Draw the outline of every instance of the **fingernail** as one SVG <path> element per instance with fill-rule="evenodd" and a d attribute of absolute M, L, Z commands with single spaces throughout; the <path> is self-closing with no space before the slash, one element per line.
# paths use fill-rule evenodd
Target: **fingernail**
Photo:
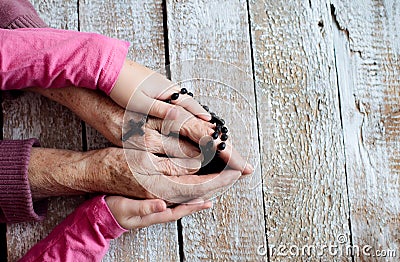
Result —
<path fill-rule="evenodd" d="M 252 172 L 254 172 L 254 168 L 251 164 L 247 163 L 246 168 L 250 170 Z"/>
<path fill-rule="evenodd" d="M 205 210 L 206 209 L 212 208 L 213 204 L 211 201 L 206 201 L 203 206 Z"/>
<path fill-rule="evenodd" d="M 156 206 L 155 205 L 155 210 L 153 211 L 158 212 L 163 212 L 166 208 L 166 206 L 165 202 L 158 202 Z"/>
<path fill-rule="evenodd" d="M 199 198 L 191 200 L 190 201 L 185 204 L 203 205 L 204 205 L 205 201 L 203 199 Z"/>

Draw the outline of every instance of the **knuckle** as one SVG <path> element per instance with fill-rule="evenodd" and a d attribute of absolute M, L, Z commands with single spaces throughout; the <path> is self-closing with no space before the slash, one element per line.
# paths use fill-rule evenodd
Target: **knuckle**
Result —
<path fill-rule="evenodd" d="M 171 158 L 161 158 L 161 160 L 160 161 L 163 168 L 163 170 L 164 174 L 169 175 L 177 175 L 181 172 L 180 171 L 176 164 L 172 163 L 174 162 L 169 159 Z"/>
<path fill-rule="evenodd" d="M 151 209 L 150 205 L 144 204 L 142 204 L 139 209 L 140 215 L 144 216 L 149 214 L 151 213 Z"/>
<path fill-rule="evenodd" d="M 153 153 L 163 153 L 162 150 L 162 142 L 158 133 L 152 132 L 146 132 L 144 136 L 144 144 L 145 150 L 146 150 Z"/>

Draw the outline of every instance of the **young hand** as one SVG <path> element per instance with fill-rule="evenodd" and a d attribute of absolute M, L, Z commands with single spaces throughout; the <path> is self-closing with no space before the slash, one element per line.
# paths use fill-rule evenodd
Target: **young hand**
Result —
<path fill-rule="evenodd" d="M 165 223 L 175 221 L 183 217 L 205 209 L 211 208 L 213 204 L 209 201 L 195 200 L 188 203 L 181 204 L 173 208 L 169 208 L 164 201 L 159 199 L 141 200 L 134 200 L 119 196 L 109 196 L 104 199 L 114 217 L 121 226 L 126 229 L 136 229 L 146 227 L 151 225 Z"/>
<path fill-rule="evenodd" d="M 132 61 L 126 60 L 121 70 L 116 83 L 110 94 L 111 98 L 122 107 L 132 111 L 164 119 L 168 113 L 174 106 L 174 104 L 180 106 L 195 116 L 206 121 L 211 120 L 211 115 L 195 100 L 188 93 L 184 94 L 180 94 L 181 88 L 169 80 L 164 76 L 152 70 Z M 178 93 L 179 95 L 178 99 L 171 100 L 171 104 L 170 104 L 163 101 L 170 100 L 173 93 Z"/>

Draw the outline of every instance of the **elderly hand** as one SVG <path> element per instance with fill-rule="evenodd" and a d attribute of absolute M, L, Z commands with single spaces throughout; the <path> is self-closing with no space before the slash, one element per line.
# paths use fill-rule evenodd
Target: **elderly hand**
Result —
<path fill-rule="evenodd" d="M 212 207 L 212 203 L 209 201 L 196 200 L 188 203 L 181 204 L 173 208 L 167 208 L 166 203 L 162 200 L 158 199 L 148 200 L 134 200 L 119 196 L 109 196 L 104 199 L 114 217 L 121 226 L 126 229 L 137 229 L 156 224 L 165 223 L 175 221 L 183 217 L 208 208 Z"/>
<path fill-rule="evenodd" d="M 182 107 L 176 106 L 178 113 L 174 120 L 163 120 L 156 118 L 149 117 L 147 122 L 144 127 L 145 134 L 143 137 L 136 135 L 124 143 L 124 147 L 148 151 L 155 154 L 165 154 L 177 157 L 191 157 L 197 155 L 199 152 L 198 148 L 186 141 L 167 134 L 174 133 L 178 132 L 182 135 L 199 144 L 202 138 L 210 135 L 214 132 L 213 125 L 194 116 Z M 30 90 L 43 95 L 69 108 L 82 119 L 105 136 L 110 141 L 117 146 L 121 147 L 122 143 L 121 138 L 124 119 L 124 109 L 117 105 L 109 98 L 101 94 L 94 91 L 81 88 L 69 87 L 70 88 L 48 89 L 31 88 Z M 219 156 L 233 169 L 240 170 L 244 174 L 249 174 L 253 172 L 252 168 L 228 142 L 227 147 Z M 137 120 L 142 116 L 134 112 L 130 112 L 125 118 L 133 118 Z M 216 145 L 219 141 L 220 140 L 216 140 Z"/>
<path fill-rule="evenodd" d="M 85 152 L 78 152 L 55 149 L 32 148 L 28 172 L 33 197 L 37 199 L 52 196 L 81 194 L 87 192 L 101 192 L 109 194 L 115 194 L 138 198 L 161 198 L 169 202 L 178 203 L 186 202 L 197 198 L 208 199 L 214 194 L 233 184 L 241 175 L 240 171 L 226 170 L 220 173 L 201 176 L 193 175 L 200 166 L 200 160 L 195 158 L 162 158 L 147 152 L 133 149 L 127 150 L 119 148 L 109 148 Z M 131 165 L 126 162 L 127 158 Z"/>

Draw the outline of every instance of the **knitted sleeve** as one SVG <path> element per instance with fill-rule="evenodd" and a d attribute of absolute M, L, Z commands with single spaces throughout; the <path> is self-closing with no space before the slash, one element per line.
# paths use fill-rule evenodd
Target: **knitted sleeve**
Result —
<path fill-rule="evenodd" d="M 28 177 L 28 168 L 30 157 L 30 153 L 32 146 L 39 146 L 37 139 L 27 139 L 29 140 L 4 141 L 0 141 L 0 223 L 12 223 L 36 220 L 35 221 L 44 219 L 47 209 L 47 200 L 43 200 L 38 202 L 33 202 Z"/>
<path fill-rule="evenodd" d="M 0 0 L 0 28 L 6 28 L 11 29 L 27 27 L 39 27 L 37 28 L 48 27 L 43 21 L 38 15 L 31 3 L 27 0 Z"/>

